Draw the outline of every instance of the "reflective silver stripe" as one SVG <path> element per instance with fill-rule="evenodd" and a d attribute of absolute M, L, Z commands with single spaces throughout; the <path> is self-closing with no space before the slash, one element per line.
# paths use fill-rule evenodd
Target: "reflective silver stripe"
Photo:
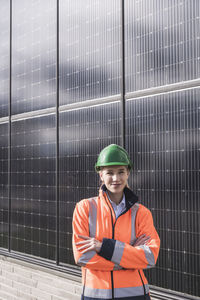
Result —
<path fill-rule="evenodd" d="M 131 209 L 131 240 L 130 244 L 133 245 L 136 239 L 135 228 L 135 222 L 136 216 L 139 206 L 140 205 L 136 203 L 136 205 L 135 203 Z"/>
<path fill-rule="evenodd" d="M 139 246 L 139 247 L 144 250 L 146 259 L 147 259 L 148 264 L 147 268 L 153 267 L 155 264 L 155 259 L 153 253 L 150 248 L 146 245 L 143 245 Z"/>
<path fill-rule="evenodd" d="M 123 242 L 116 240 L 115 246 L 111 260 L 113 262 L 116 264 L 120 265 L 121 260 L 124 250 L 125 244 Z"/>
<path fill-rule="evenodd" d="M 96 235 L 96 231 L 97 213 L 97 197 L 93 198 L 88 199 L 89 203 L 89 236 L 91 237 L 95 237 Z M 90 251 L 81 255 L 81 256 L 77 263 L 80 266 L 85 266 L 96 254 L 96 252 L 94 251 Z"/>
<path fill-rule="evenodd" d="M 96 255 L 96 251 L 90 251 L 88 252 L 87 252 L 83 254 L 82 254 L 77 263 L 79 266 L 84 266 Z"/>
<path fill-rule="evenodd" d="M 144 295 L 144 290 L 143 286 L 140 286 L 136 287 L 130 287 L 118 288 L 114 289 L 114 296 L 117 298 L 123 298 L 128 297 L 139 296 Z M 147 285 L 145 285 L 145 290 L 147 294 L 149 291 L 149 286 Z"/>
<path fill-rule="evenodd" d="M 144 291 L 143 286 L 138 286 L 140 287 L 131 287 L 115 288 L 114 290 L 114 294 L 115 298 L 121 298 L 128 297 L 139 296 L 144 295 Z M 112 290 L 110 289 L 94 289 L 86 287 L 85 286 L 85 291 L 84 296 L 88 297 L 104 299 L 111 299 L 112 297 Z M 146 285 L 145 286 L 146 293 L 150 292 L 149 291 L 149 287 L 150 286 Z"/>
<path fill-rule="evenodd" d="M 96 254 L 96 251 L 88 251 L 90 252 L 83 253 L 79 259 L 77 263 L 77 265 L 82 266 L 80 267 L 84 267 Z"/>
<path fill-rule="evenodd" d="M 88 199 L 89 201 L 89 236 L 91 237 L 95 237 L 96 235 L 96 231 L 97 215 L 97 197 Z"/>
<path fill-rule="evenodd" d="M 107 299 L 112 299 L 112 289 L 96 289 L 90 288 L 86 286 L 85 287 L 84 296 L 86 297 Z"/>

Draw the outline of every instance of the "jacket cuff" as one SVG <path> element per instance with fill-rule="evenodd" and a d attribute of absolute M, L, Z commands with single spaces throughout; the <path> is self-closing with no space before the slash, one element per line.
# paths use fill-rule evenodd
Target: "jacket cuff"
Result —
<path fill-rule="evenodd" d="M 111 257 L 112 258 L 115 247 L 116 240 L 113 239 L 103 238 L 102 245 L 99 253 L 97 254 L 104 258 L 110 261 L 111 261 Z"/>

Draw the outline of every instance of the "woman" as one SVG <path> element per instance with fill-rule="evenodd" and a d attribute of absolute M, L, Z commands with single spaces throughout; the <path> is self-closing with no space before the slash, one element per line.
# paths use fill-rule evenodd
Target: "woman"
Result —
<path fill-rule="evenodd" d="M 129 300 L 150 299 L 148 283 L 142 270 L 154 266 L 158 256 L 160 244 L 159 237 L 154 227 L 151 212 L 145 207 L 137 202 L 138 198 L 128 187 L 128 179 L 132 165 L 131 161 L 126 151 L 121 147 L 115 144 L 111 144 L 102 150 L 98 158 L 95 168 L 99 175 L 102 182 L 98 197 L 83 200 L 76 204 L 73 217 L 73 248 L 75 260 L 78 265 L 82 266 L 82 274 L 83 290 L 82 299 L 88 300 L 109 299 Z"/>

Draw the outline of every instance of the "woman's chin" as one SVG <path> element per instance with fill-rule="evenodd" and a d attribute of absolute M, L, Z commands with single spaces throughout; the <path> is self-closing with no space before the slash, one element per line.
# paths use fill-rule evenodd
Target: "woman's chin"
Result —
<path fill-rule="evenodd" d="M 120 185 L 116 186 L 112 186 L 109 188 L 107 189 L 112 193 L 118 193 L 123 192 L 123 187 Z"/>

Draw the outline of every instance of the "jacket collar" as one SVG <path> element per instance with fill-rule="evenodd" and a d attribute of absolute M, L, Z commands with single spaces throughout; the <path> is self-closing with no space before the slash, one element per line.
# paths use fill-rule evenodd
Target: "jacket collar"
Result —
<path fill-rule="evenodd" d="M 126 208 L 127 210 L 133 206 L 138 200 L 138 196 L 130 189 L 127 187 L 125 187 L 124 190 L 125 197 L 126 203 Z M 106 192 L 105 191 L 107 190 L 107 188 L 104 183 L 101 187 L 102 191 Z"/>

